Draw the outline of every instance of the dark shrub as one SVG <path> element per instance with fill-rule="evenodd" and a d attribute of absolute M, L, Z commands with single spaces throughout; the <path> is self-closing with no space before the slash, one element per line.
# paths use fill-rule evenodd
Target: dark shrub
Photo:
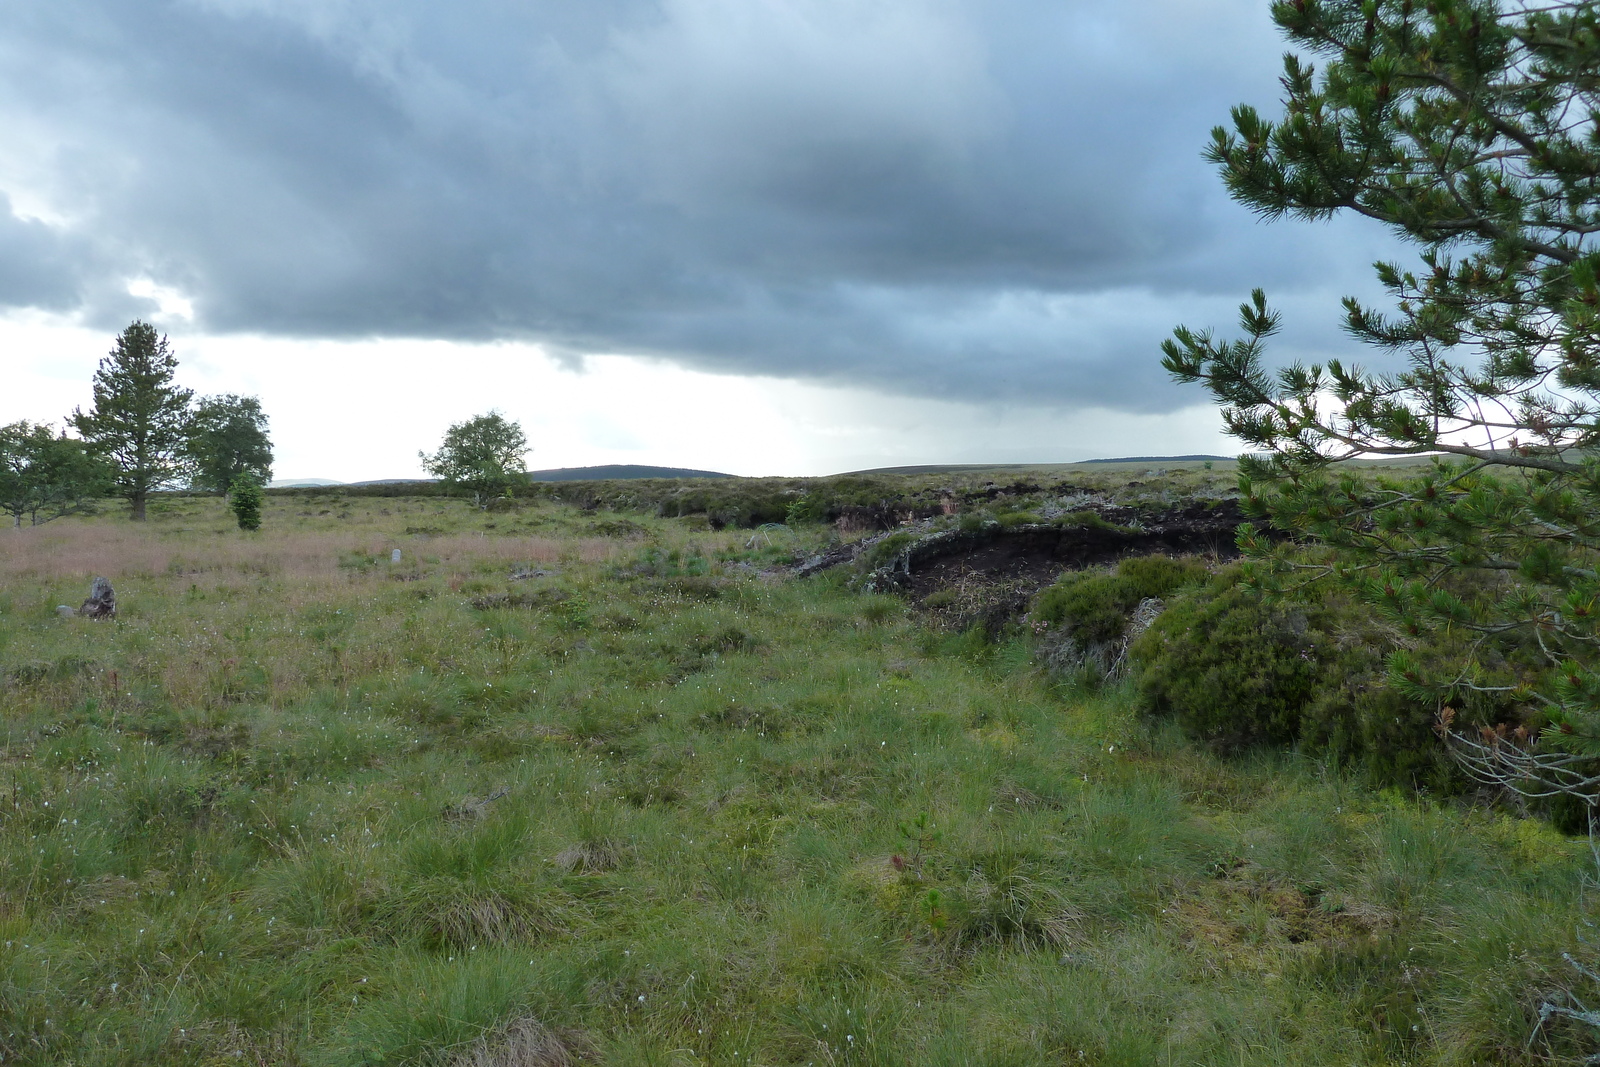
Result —
<path fill-rule="evenodd" d="M 1081 641 L 1108 642 L 1120 637 L 1126 625 L 1128 612 L 1138 605 L 1138 596 L 1132 596 L 1127 584 L 1114 574 L 1080 573 L 1067 576 L 1040 593 L 1031 612 L 1034 619 L 1053 628 L 1066 628 Z"/>
<path fill-rule="evenodd" d="M 229 506 L 235 514 L 239 528 L 246 531 L 260 530 L 261 522 L 261 508 L 263 496 L 261 487 L 248 475 L 240 475 L 234 479 L 229 488 L 230 499 Z"/>
<path fill-rule="evenodd" d="M 1138 687 L 1143 703 L 1154 714 L 1173 717 L 1189 735 L 1226 749 L 1264 742 L 1290 743 L 1298 738 L 1301 713 L 1317 692 L 1320 670 L 1304 614 L 1268 608 L 1256 594 L 1237 585 L 1237 572 L 1230 572 L 1214 581 L 1203 593 L 1180 600 L 1161 615 L 1134 644 L 1131 654 L 1140 671 Z"/>
<path fill-rule="evenodd" d="M 1400 645 L 1400 638 L 1362 605 L 1330 597 L 1315 620 L 1327 632 L 1321 654 L 1323 669 L 1318 691 L 1302 715 L 1300 744 L 1308 751 L 1329 754 L 1343 763 L 1360 764 L 1376 782 L 1441 790 L 1461 785 L 1433 726 L 1439 709 L 1437 699 L 1416 699 L 1394 688 L 1388 681 L 1387 660 Z M 1525 722 L 1510 693 L 1517 680 L 1511 665 L 1493 649 L 1479 649 L 1480 658 L 1490 665 L 1490 673 L 1477 678 L 1480 689 L 1458 689 L 1447 698 L 1467 723 Z M 1455 673 L 1466 659 L 1466 636 L 1436 633 L 1407 642 L 1406 656 L 1432 675 Z"/>
<path fill-rule="evenodd" d="M 1261 743 L 1297 744 L 1302 751 L 1362 770 L 1375 783 L 1444 790 L 1463 785 L 1432 728 L 1437 711 L 1435 701 L 1415 699 L 1387 683 L 1387 658 L 1402 647 L 1400 636 L 1368 608 L 1331 591 L 1305 590 L 1296 599 L 1269 603 L 1238 583 L 1238 570 L 1230 569 L 1205 586 L 1175 601 L 1131 647 L 1141 701 L 1149 712 L 1175 719 L 1188 735 L 1228 750 Z M 1464 690 L 1451 698 L 1469 722 L 1500 722 L 1517 716 L 1505 695 Z M 1461 661 L 1460 637 L 1440 636 L 1405 642 L 1405 654 L 1419 664 L 1438 667 Z M 1478 680 L 1491 686 L 1511 684 L 1513 670 L 1505 665 L 1502 675 Z"/>

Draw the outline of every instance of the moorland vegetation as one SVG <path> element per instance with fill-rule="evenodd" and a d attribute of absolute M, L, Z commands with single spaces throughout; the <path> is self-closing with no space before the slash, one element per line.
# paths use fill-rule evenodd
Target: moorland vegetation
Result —
<path fill-rule="evenodd" d="M 232 531 L 217 500 L 145 493 L 155 520 L 141 528 L 85 516 L 7 534 L 0 570 L 0 690 L 6 709 L 0 792 L 0 1050 L 8 1062 L 527 1065 L 579 1063 L 924 1064 L 1499 1064 L 1600 1059 L 1592 836 L 1599 748 L 1597 296 L 1593 71 L 1600 68 L 1600 22 L 1592 4 L 1502 5 L 1483 0 L 1286 0 L 1272 10 L 1292 41 L 1329 60 L 1321 75 L 1291 57 L 1281 124 L 1241 108 L 1212 148 L 1234 195 L 1268 215 L 1360 211 L 1423 245 L 1423 272 L 1380 266 L 1398 317 L 1347 303 L 1350 332 L 1407 363 L 1398 373 L 1267 364 L 1276 318 L 1259 292 L 1242 309 L 1242 341 L 1180 328 L 1165 352 L 1171 373 L 1212 390 L 1233 433 L 1265 454 L 1242 460 L 1237 495 L 1213 463 L 1127 475 L 1098 470 L 530 486 L 501 458 L 469 457 L 436 491 L 471 490 L 474 506 L 407 488 L 234 495 L 260 530 Z M 97 572 L 118 582 L 119 617 L 107 624 L 55 610 Z M 1373 454 L 1436 457 L 1389 469 L 1353 462 Z"/>
<path fill-rule="evenodd" d="M 260 533 L 241 534 L 215 497 L 156 496 L 145 525 L 103 514 L 9 533 L 0 557 L 0 657 L 6 732 L 0 770 L 0 1052 L 15 1063 L 611 1064 L 1506 1063 L 1589 1054 L 1593 1039 L 1571 1019 L 1539 1019 L 1539 1006 L 1565 990 L 1589 994 L 1561 954 L 1594 965 L 1571 931 L 1590 917 L 1584 842 L 1492 796 L 1378 785 L 1319 749 L 1284 744 L 1198 745 L 1132 681 L 1098 685 L 1034 666 L 1053 629 L 1072 626 L 1077 604 L 1127 603 L 1129 590 L 1052 592 L 998 633 L 973 626 L 939 590 L 895 595 L 858 592 L 874 533 L 820 525 L 712 530 L 706 520 L 521 499 L 486 513 L 461 500 L 268 491 Z M 1140 593 L 1228 586 L 1225 561 L 1208 558 L 1122 569 Z M 930 520 L 954 528 L 975 517 L 1005 538 L 998 514 L 1081 510 L 1082 497 L 1039 492 Z M 110 624 L 56 615 L 95 572 L 117 583 L 119 616 Z M 795 580 L 791 565 L 860 538 L 860 559 Z M 983 598 L 984 574 L 951 577 L 957 602 Z"/>

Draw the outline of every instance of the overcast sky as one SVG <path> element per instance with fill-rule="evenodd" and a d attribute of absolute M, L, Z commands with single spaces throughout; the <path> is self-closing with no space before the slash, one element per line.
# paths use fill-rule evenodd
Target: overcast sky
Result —
<path fill-rule="evenodd" d="M 1157 346 L 1177 323 L 1228 328 L 1249 288 L 1262 284 L 1289 316 L 1281 357 L 1344 353 L 1337 297 L 1373 291 L 1369 262 L 1394 250 L 1370 223 L 1264 224 L 1228 200 L 1200 151 L 1236 102 L 1277 112 L 1282 47 L 1261 0 L 459 0 L 0 0 L 0 421 L 55 419 L 89 399 L 88 378 L 119 328 L 142 316 L 171 333 L 183 382 L 203 392 L 258 393 L 272 418 L 280 475 L 355 478 L 411 475 L 448 424 L 495 406 L 523 422 L 535 446 L 534 467 L 640 461 L 758 473 L 813 473 L 908 462 L 1054 461 L 1122 454 L 1234 451 L 1200 392 L 1166 382 Z"/>

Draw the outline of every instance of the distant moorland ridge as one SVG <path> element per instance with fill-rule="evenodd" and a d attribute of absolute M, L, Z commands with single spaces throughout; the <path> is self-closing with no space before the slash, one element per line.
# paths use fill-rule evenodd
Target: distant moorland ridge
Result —
<path fill-rule="evenodd" d="M 536 482 L 547 482 L 593 480 L 617 480 L 659 478 L 704 478 L 715 479 L 735 477 L 725 473 L 683 468 L 629 464 L 611 464 L 594 466 L 528 471 L 529 479 Z M 409 479 L 376 479 L 353 482 L 316 478 L 276 479 L 268 488 L 298 488 L 419 484 L 430 484 L 438 480 L 429 478 Z"/>
<path fill-rule="evenodd" d="M 846 472 L 850 475 L 935 474 L 981 471 L 1026 471 L 1057 470 L 1088 464 L 1096 464 L 1217 461 L 1232 462 L 1236 457 L 1214 455 L 1185 455 L 1181 456 L 1145 456 L 1096 459 L 1059 463 L 942 464 L 903 465 Z"/>

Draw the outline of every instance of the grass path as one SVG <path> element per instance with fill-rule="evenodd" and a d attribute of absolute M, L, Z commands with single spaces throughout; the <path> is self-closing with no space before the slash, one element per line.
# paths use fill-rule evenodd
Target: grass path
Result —
<path fill-rule="evenodd" d="M 0 759 L 0 1050 L 4 1063 L 605 1064 L 1447 1064 L 1532 1062 L 1579 1047 L 1558 1027 L 1527 1046 L 1539 993 L 1571 984 L 1559 957 L 1593 906 L 1580 892 L 1583 851 L 1539 823 L 1372 792 L 1285 755 L 1224 764 L 1133 718 L 1120 694 L 1057 693 L 1028 668 L 1020 645 L 972 652 L 921 627 L 894 598 L 851 595 L 835 578 L 786 583 L 759 574 L 777 550 L 655 519 L 610 526 L 555 506 L 485 519 L 435 502 L 368 502 L 328 515 L 269 512 L 265 538 L 228 534 L 208 505 L 181 504 L 140 533 L 105 518 L 0 537 L 0 661 L 5 747 Z M 110 626 L 55 617 L 98 569 L 117 581 L 123 616 Z M 516 567 L 553 573 L 513 581 Z"/>

